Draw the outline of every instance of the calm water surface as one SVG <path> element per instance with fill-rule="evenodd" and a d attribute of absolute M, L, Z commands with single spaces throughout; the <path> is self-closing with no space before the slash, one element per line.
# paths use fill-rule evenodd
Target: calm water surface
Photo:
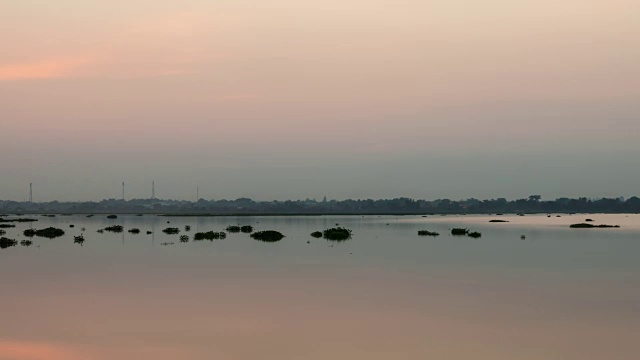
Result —
<path fill-rule="evenodd" d="M 25 228 L 63 227 L 67 235 L 55 239 L 33 238 L 34 246 L 0 249 L 0 359 L 105 359 L 275 359 L 448 359 L 535 360 L 637 359 L 640 352 L 640 215 L 577 215 L 543 216 L 421 216 L 175 217 L 121 215 L 113 221 L 100 214 L 88 219 L 84 215 L 40 217 L 38 223 L 18 223 L 4 235 L 22 241 Z M 232 224 L 251 225 L 257 230 L 275 229 L 287 235 L 280 243 L 265 243 L 253 240 L 246 234 L 229 234 L 225 240 L 180 243 L 177 235 L 163 235 L 162 228 L 179 226 L 182 234 L 192 235 L 197 231 L 220 231 Z M 331 227 L 337 223 L 354 231 L 353 239 L 339 243 L 309 237 L 309 233 Z M 622 225 L 621 229 L 569 229 L 567 225 L 593 218 L 598 223 Z M 482 239 L 449 236 L 451 227 L 464 227 L 482 232 Z M 95 232 L 109 225 L 124 225 L 124 234 Z M 437 238 L 416 236 L 421 229 L 441 232 Z M 84 226 L 85 243 L 81 246 L 72 241 Z M 138 236 L 125 232 L 134 226 L 142 231 Z M 510 223 L 488 223 L 495 217 Z"/>

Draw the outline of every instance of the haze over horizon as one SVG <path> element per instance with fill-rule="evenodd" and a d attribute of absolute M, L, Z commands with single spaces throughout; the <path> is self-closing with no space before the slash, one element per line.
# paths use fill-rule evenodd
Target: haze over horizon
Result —
<path fill-rule="evenodd" d="M 539 193 L 545 200 L 560 197 L 628 197 L 640 194 L 640 120 L 640 7 L 635 0 L 505 1 L 332 0 L 319 2 L 280 0 L 259 2 L 243 0 L 128 1 L 64 0 L 54 1 L 0 1 L 0 130 L 0 199 L 26 200 L 30 181 L 34 184 L 34 201 L 96 200 L 121 197 L 121 181 L 127 183 L 127 198 L 148 198 L 155 179 L 158 197 L 193 200 L 198 185 L 201 198 L 305 199 L 384 198 L 517 198 Z"/>

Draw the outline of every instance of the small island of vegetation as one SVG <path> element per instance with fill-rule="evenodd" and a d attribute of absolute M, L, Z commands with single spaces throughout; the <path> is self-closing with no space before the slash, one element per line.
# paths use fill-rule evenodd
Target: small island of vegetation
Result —
<path fill-rule="evenodd" d="M 51 227 L 47 228 L 38 230 L 28 229 L 23 232 L 24 235 L 28 237 L 38 236 L 39 237 L 54 238 L 59 237 L 64 235 L 65 233 L 62 229 Z"/>
<path fill-rule="evenodd" d="M 467 235 L 469 232 L 469 230 L 465 228 L 453 228 L 451 231 L 451 233 L 452 235 L 461 236 Z"/>
<path fill-rule="evenodd" d="M 426 230 L 419 230 L 418 233 L 419 236 L 437 236 L 441 235 L 439 233 Z"/>
<path fill-rule="evenodd" d="M 352 235 L 352 231 L 349 229 L 342 227 L 337 227 L 333 228 L 327 229 L 323 231 L 323 237 L 328 240 L 335 241 L 344 241 L 350 239 Z"/>
<path fill-rule="evenodd" d="M 169 227 L 162 230 L 165 234 L 173 235 L 171 234 L 177 234 L 181 231 L 180 230 L 179 228 L 175 228 Z"/>
<path fill-rule="evenodd" d="M 117 233 L 119 233 L 123 232 L 124 229 L 123 226 L 119 225 L 115 225 L 107 227 L 103 230 L 105 231 Z"/>
<path fill-rule="evenodd" d="M 265 242 L 276 242 L 281 240 L 284 236 L 283 234 L 277 231 L 271 230 L 265 230 L 267 231 L 262 231 L 256 232 L 250 235 L 253 239 Z"/>
<path fill-rule="evenodd" d="M 194 241 L 209 240 L 213 241 L 211 240 L 225 239 L 226 237 L 226 233 L 224 232 L 218 232 L 210 231 L 208 232 L 197 232 L 194 236 Z"/>
<path fill-rule="evenodd" d="M 17 241 L 13 239 L 11 239 L 4 237 L 0 237 L 0 247 L 1 249 L 5 249 L 9 247 L 12 247 L 17 245 Z"/>

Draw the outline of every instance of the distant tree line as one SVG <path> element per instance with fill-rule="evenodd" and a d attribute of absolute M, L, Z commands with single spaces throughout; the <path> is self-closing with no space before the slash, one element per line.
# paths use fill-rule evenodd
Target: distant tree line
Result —
<path fill-rule="evenodd" d="M 104 213 L 144 213 L 167 214 L 431 214 L 484 214 L 507 213 L 640 213 L 640 198 L 634 196 L 628 199 L 621 198 L 602 198 L 594 199 L 583 197 L 575 199 L 563 198 L 547 201 L 542 199 L 538 194 L 511 201 L 504 198 L 486 200 L 470 199 L 453 201 L 449 199 L 427 200 L 420 200 L 408 198 L 382 199 L 375 200 L 371 199 L 318 201 L 314 199 L 278 201 L 256 201 L 246 198 L 241 198 L 234 200 L 209 200 L 201 199 L 196 202 L 180 200 L 142 199 L 124 200 L 108 199 L 97 202 L 60 202 L 56 201 L 35 203 L 0 200 L 0 214 L 32 213 L 47 214 L 61 214 L 68 213 L 81 214 Z"/>

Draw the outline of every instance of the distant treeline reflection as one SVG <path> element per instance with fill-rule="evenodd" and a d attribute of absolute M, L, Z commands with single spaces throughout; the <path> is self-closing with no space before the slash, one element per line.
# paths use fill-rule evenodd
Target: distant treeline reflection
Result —
<path fill-rule="evenodd" d="M 454 201 L 449 199 L 427 200 L 418 200 L 409 198 L 352 200 L 326 200 L 318 201 L 313 199 L 278 201 L 256 201 L 246 198 L 241 198 L 234 200 L 200 200 L 196 202 L 177 200 L 143 199 L 125 200 L 108 199 L 97 202 L 46 202 L 38 203 L 7 201 L 0 201 L 0 212 L 9 214 L 20 213 L 143 213 L 170 214 L 210 214 L 214 215 L 233 214 L 393 214 L 464 213 L 573 213 L 640 213 L 640 198 L 634 196 L 628 199 L 620 198 L 606 198 L 592 199 L 584 197 L 575 199 L 563 198 L 547 201 L 537 194 L 529 197 L 510 201 L 504 198 L 486 200 L 470 199 Z"/>

